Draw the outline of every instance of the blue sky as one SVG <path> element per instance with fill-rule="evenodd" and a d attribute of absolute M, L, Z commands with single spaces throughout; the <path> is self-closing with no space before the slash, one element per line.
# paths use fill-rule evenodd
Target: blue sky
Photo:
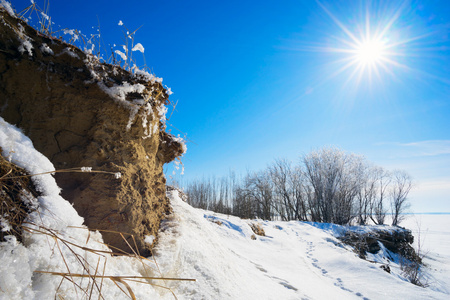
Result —
<path fill-rule="evenodd" d="M 77 28 L 86 34 L 95 33 L 100 22 L 100 33 L 105 44 L 122 44 L 123 36 L 119 20 L 130 30 L 138 29 L 134 40 L 144 45 L 146 65 L 172 89 L 171 101 L 179 103 L 169 122 L 173 133 L 188 136 L 188 152 L 182 160 L 185 168 L 183 181 L 210 175 L 222 176 L 233 170 L 239 173 L 261 169 L 276 158 L 284 157 L 297 162 L 301 155 L 325 146 L 335 146 L 350 152 L 361 154 L 374 163 L 387 169 L 402 168 L 413 176 L 417 186 L 411 194 L 412 210 L 418 212 L 450 212 L 450 2 L 434 0 L 421 1 L 225 1 L 60 1 L 52 0 L 49 13 L 55 23 L 63 28 Z M 364 64 L 359 57 L 358 42 L 364 44 L 367 39 L 381 42 L 383 52 L 376 61 Z M 30 1 L 11 1 L 19 11 L 29 5 Z"/>

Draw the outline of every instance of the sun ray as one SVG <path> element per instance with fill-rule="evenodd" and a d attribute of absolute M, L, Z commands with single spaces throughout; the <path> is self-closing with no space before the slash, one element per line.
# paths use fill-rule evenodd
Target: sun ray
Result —
<path fill-rule="evenodd" d="M 331 80 L 337 80 L 345 86 L 351 85 L 351 89 L 343 89 L 343 93 L 362 91 L 368 88 L 373 91 L 387 92 L 387 88 L 392 87 L 392 82 L 411 82 L 415 81 L 428 82 L 433 79 L 443 84 L 450 84 L 448 76 L 441 71 L 435 72 L 436 68 L 433 64 L 427 65 L 427 61 L 435 62 L 447 52 L 447 39 L 443 32 L 448 32 L 441 23 L 435 26 L 423 26 L 427 20 L 420 16 L 417 8 L 411 6 L 409 0 L 400 0 L 400 2 L 380 1 L 361 1 L 359 7 L 353 5 L 350 9 L 323 3 L 323 0 L 315 0 L 326 18 L 329 22 L 328 33 L 321 42 L 304 41 L 296 40 L 301 46 L 293 50 L 328 54 L 321 59 L 325 59 L 329 62 L 317 66 L 321 68 L 316 83 L 310 83 L 315 89 Z M 371 89 L 376 86 L 377 90 Z"/>
<path fill-rule="evenodd" d="M 401 13 L 405 8 L 406 2 L 403 2 L 401 6 L 397 9 L 393 16 L 390 18 L 389 19 L 388 23 L 384 26 L 383 30 L 378 34 L 381 36 L 385 36 L 390 29 L 392 28 L 393 24 L 397 21 L 401 14 Z M 368 11 L 367 13 L 367 17 L 369 15 Z"/>
<path fill-rule="evenodd" d="M 341 29 L 344 32 L 356 43 L 359 41 L 350 30 L 335 17 L 320 1 L 317 1 L 317 2 L 321 7 L 328 15 Z"/>
<path fill-rule="evenodd" d="M 317 3 L 328 16 L 338 27 L 344 35 L 342 37 L 334 36 L 335 44 L 330 47 L 316 47 L 316 51 L 332 53 L 343 56 L 335 61 L 340 67 L 328 77 L 331 78 L 335 77 L 347 71 L 346 85 L 351 80 L 356 80 L 356 85 L 359 85 L 367 81 L 368 86 L 372 86 L 373 82 L 383 82 L 385 75 L 395 77 L 397 73 L 392 69 L 397 68 L 405 70 L 407 66 L 403 61 L 406 57 L 410 57 L 412 53 L 405 53 L 405 47 L 416 41 L 423 39 L 426 35 L 411 36 L 398 40 L 398 34 L 390 38 L 390 33 L 395 30 L 396 23 L 401 17 L 407 6 L 406 2 L 403 2 L 390 11 L 386 9 L 381 12 L 385 17 L 381 16 L 377 7 L 370 7 L 370 3 L 367 3 L 362 11 L 362 23 L 353 29 L 338 18 L 323 4 L 318 0 Z"/>

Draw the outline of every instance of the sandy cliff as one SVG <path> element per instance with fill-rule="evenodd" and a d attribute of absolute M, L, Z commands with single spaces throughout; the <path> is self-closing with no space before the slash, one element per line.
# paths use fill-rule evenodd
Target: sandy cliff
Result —
<path fill-rule="evenodd" d="M 96 170 L 121 172 L 122 176 L 118 179 L 106 174 L 84 173 L 57 173 L 56 178 L 65 199 L 69 200 L 91 229 L 111 230 L 134 235 L 138 249 L 142 255 L 148 255 L 150 246 L 144 242 L 145 236 L 156 236 L 161 220 L 169 210 L 169 204 L 165 194 L 165 179 L 162 166 L 183 154 L 185 148 L 181 141 L 165 131 L 164 117 L 169 95 L 158 78 L 144 72 L 129 72 L 117 67 L 99 62 L 95 57 L 61 41 L 41 35 L 25 23 L 0 10 L 0 115 L 7 121 L 21 128 L 32 140 L 36 149 L 48 157 L 57 169 L 65 169 L 75 167 L 91 167 Z M 103 232 L 104 241 L 112 246 L 130 252 L 130 248 L 119 234 Z M 127 235 L 128 243 L 135 245 L 131 236 Z"/>

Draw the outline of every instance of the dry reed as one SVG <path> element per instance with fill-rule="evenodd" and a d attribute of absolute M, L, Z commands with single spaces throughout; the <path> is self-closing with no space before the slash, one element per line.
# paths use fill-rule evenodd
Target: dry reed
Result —
<path fill-rule="evenodd" d="M 84 245 L 77 241 L 72 241 L 62 236 L 58 231 L 30 221 L 24 221 L 32 209 L 24 201 L 24 190 L 32 191 L 32 197 L 38 196 L 29 177 L 58 172 L 87 172 L 113 174 L 117 173 L 92 170 L 88 168 L 76 168 L 52 171 L 36 174 L 27 174 L 26 171 L 7 161 L 4 157 L 0 155 L 0 198 L 1 216 L 6 216 L 8 224 L 13 228 L 6 232 L 0 231 L 1 242 L 7 234 L 16 236 L 17 240 L 22 241 L 24 232 L 33 235 L 46 235 L 51 252 L 59 254 L 66 270 L 61 271 L 37 270 L 33 271 L 38 274 L 46 274 L 54 276 L 61 276 L 61 281 L 55 291 L 55 298 L 62 296 L 58 293 L 64 281 L 69 281 L 72 285 L 77 298 L 93 299 L 94 295 L 98 295 L 98 299 L 105 299 L 102 293 L 104 286 L 104 280 L 110 280 L 125 294 L 132 299 L 137 299 L 129 283 L 131 282 L 150 285 L 167 290 L 177 299 L 176 295 L 170 288 L 160 284 L 156 284 L 151 281 L 163 281 L 164 285 L 168 281 L 195 281 L 195 279 L 183 278 L 164 277 L 154 257 L 146 258 L 140 255 L 133 235 L 109 230 L 97 230 L 103 232 L 118 234 L 128 245 L 132 254 L 106 244 L 101 244 L 107 246 L 111 250 L 96 249 L 86 246 L 91 238 L 91 232 L 85 227 L 69 226 L 74 229 L 87 230 L 87 237 Z M 133 260 L 137 260 L 141 266 L 145 276 L 118 275 L 112 276 L 105 273 L 108 257 L 112 258 L 114 256 L 123 256 Z M 72 256 L 81 268 L 82 273 L 71 271 L 68 255 Z M 80 255 L 80 250 L 98 256 L 93 265 L 84 255 Z M 131 236 L 134 245 L 130 244 L 125 236 Z M 156 272 L 161 276 L 150 276 Z M 40 210 L 38 210 L 39 216 L 41 216 Z"/>

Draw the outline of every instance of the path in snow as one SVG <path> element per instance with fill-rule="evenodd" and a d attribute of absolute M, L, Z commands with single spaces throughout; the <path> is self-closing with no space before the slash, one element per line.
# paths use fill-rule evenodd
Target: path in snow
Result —
<path fill-rule="evenodd" d="M 274 222 L 260 221 L 266 233 L 265 237 L 258 236 L 256 241 L 250 238 L 253 234 L 249 225 L 250 221 L 193 208 L 179 199 L 176 192 L 171 196 L 174 214 L 163 223 L 159 245 L 156 250 L 156 258 L 164 275 L 198 279 L 196 283 L 174 282 L 168 283 L 180 299 L 372 299 L 446 299 L 448 295 L 428 289 L 424 289 L 413 285 L 397 276 L 384 271 L 376 264 L 359 259 L 357 255 L 344 246 L 328 232 L 301 222 Z M 211 221 L 221 221 L 221 226 Z"/>

